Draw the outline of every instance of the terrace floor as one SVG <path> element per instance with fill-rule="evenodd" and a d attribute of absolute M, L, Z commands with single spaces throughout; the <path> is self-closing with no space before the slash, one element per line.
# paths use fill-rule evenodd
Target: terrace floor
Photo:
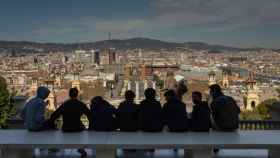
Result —
<path fill-rule="evenodd" d="M 118 150 L 117 154 L 119 158 L 183 158 L 184 151 L 182 150 L 177 151 L 179 152 L 175 152 L 172 150 L 156 150 L 156 151 L 153 156 L 152 154 L 140 151 L 135 152 L 123 152 L 122 150 Z M 222 150 L 213 158 L 268 158 L 268 154 L 267 150 Z M 55 153 L 51 153 L 51 154 L 46 151 L 43 151 L 39 152 L 39 150 L 35 150 L 35 152 L 36 158 L 79 158 L 79 154 L 73 149 L 68 149 Z M 93 150 L 87 150 L 88 154 L 88 158 L 95 158 L 95 151 Z"/>

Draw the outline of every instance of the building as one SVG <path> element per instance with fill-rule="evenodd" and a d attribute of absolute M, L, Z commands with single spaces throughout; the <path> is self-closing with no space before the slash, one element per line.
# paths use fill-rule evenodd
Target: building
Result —
<path fill-rule="evenodd" d="M 254 80 L 254 76 L 252 72 L 249 77 L 249 78 L 246 83 L 247 85 L 247 90 L 245 98 L 246 99 L 245 102 L 246 104 L 244 108 L 245 110 L 249 110 L 250 111 L 255 109 L 260 102 L 259 89 L 257 85 L 257 83 L 255 79 Z"/>
<path fill-rule="evenodd" d="M 217 84 L 216 79 L 216 73 L 213 71 L 211 71 L 208 75 L 209 79 L 208 77 L 208 85 L 210 86 L 216 84 Z"/>
<path fill-rule="evenodd" d="M 110 52 L 108 52 L 109 54 L 109 64 L 111 65 L 112 64 L 116 64 L 116 52 L 112 49 L 107 50 Z"/>
<path fill-rule="evenodd" d="M 91 50 L 92 55 L 91 53 L 92 57 L 92 63 L 97 64 L 95 65 L 100 65 L 101 60 L 100 55 L 100 51 L 98 50 Z"/>
<path fill-rule="evenodd" d="M 224 70 L 222 73 L 222 84 L 223 88 L 228 88 L 230 84 L 229 77 L 229 73 L 228 72 Z"/>

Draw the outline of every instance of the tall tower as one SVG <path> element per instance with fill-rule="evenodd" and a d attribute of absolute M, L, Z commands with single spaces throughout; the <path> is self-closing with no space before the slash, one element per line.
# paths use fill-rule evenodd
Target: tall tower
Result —
<path fill-rule="evenodd" d="M 222 85 L 224 88 L 228 88 L 230 84 L 229 81 L 229 75 L 228 71 L 224 70 L 223 69 L 222 76 Z"/>
<path fill-rule="evenodd" d="M 245 109 L 248 110 L 254 110 L 256 107 L 260 102 L 259 91 L 256 80 L 254 78 L 254 74 L 252 73 L 250 73 L 249 79 L 247 81 L 247 85 L 246 102 Z"/>
<path fill-rule="evenodd" d="M 115 64 L 116 62 L 116 54 L 115 50 L 114 50 L 110 48 L 109 50 L 108 48 L 109 53 L 108 51 L 109 57 L 109 64 L 112 65 L 110 64 Z"/>
<path fill-rule="evenodd" d="M 55 82 L 54 84 L 55 81 L 51 79 L 47 80 L 45 80 L 46 88 L 47 86 L 50 91 L 50 93 L 47 99 L 49 104 L 48 103 L 47 109 L 51 111 L 55 111 L 57 107 L 56 95 L 55 94 L 54 86 Z"/>
<path fill-rule="evenodd" d="M 216 80 L 216 75 L 214 71 L 211 71 L 208 75 L 208 84 L 209 86 L 213 85 L 217 83 Z"/>
<path fill-rule="evenodd" d="M 34 96 L 35 95 L 38 88 L 38 79 L 34 77 L 35 78 L 32 78 L 31 88 L 31 92 Z"/>
<path fill-rule="evenodd" d="M 72 88 L 77 88 L 80 93 L 81 88 L 80 85 L 80 77 L 78 72 L 75 72 L 73 76 L 72 84 Z"/>
<path fill-rule="evenodd" d="M 100 51 L 98 50 L 92 50 L 90 51 L 91 53 L 91 63 L 98 65 L 100 65 L 101 60 L 100 55 Z"/>

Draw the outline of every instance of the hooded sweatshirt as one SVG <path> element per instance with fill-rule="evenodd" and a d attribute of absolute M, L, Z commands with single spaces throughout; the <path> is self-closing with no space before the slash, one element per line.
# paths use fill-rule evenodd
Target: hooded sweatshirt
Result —
<path fill-rule="evenodd" d="M 43 100 L 46 98 L 47 98 L 50 92 L 48 88 L 44 87 L 40 87 L 37 89 L 37 93 L 36 97 L 35 97 L 26 103 L 22 112 L 21 115 L 25 123 L 26 128 L 30 131 L 39 131 L 43 129 L 44 128 L 45 116 L 44 118 L 45 113 L 45 109 L 47 105 L 47 103 Z"/>

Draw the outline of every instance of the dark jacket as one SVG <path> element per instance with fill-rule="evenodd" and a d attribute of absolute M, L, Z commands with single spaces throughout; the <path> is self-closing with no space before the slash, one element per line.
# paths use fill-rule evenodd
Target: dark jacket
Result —
<path fill-rule="evenodd" d="M 176 97 L 173 97 L 165 103 L 163 108 L 164 116 L 164 123 L 167 125 L 170 132 L 183 132 L 188 130 L 188 121 L 186 108 L 186 104 L 181 101 Z"/>
<path fill-rule="evenodd" d="M 84 115 L 86 115 L 89 121 L 91 122 L 91 116 L 90 111 L 84 103 L 76 99 L 70 99 L 65 102 L 51 115 L 50 122 L 52 123 L 61 116 L 62 116 L 63 121 L 62 130 L 65 132 L 78 132 L 84 130 L 85 128 L 81 120 L 81 116 Z"/>
<path fill-rule="evenodd" d="M 102 100 L 97 103 L 92 104 L 91 107 L 91 112 L 92 118 L 93 120 L 91 125 L 90 126 L 90 130 L 101 131 L 112 131 L 116 130 L 117 127 L 115 115 L 116 113 L 116 109 L 108 102 L 104 100 Z"/>
<path fill-rule="evenodd" d="M 142 131 L 147 132 L 158 132 L 162 131 L 164 123 L 163 120 L 163 111 L 160 102 L 159 102 L 154 99 L 145 99 L 140 103 L 139 118 L 139 127 Z"/>
<path fill-rule="evenodd" d="M 118 124 L 118 128 L 120 128 L 120 131 L 125 131 L 130 132 L 139 130 L 138 129 L 138 111 L 139 113 L 138 105 L 132 102 L 128 101 L 121 102 L 117 110 L 116 117 Z"/>
<path fill-rule="evenodd" d="M 191 124 L 192 131 L 199 132 L 208 132 L 210 130 L 211 126 L 211 112 L 207 102 L 202 102 L 199 104 L 194 106 L 193 109 L 192 115 Z"/>
<path fill-rule="evenodd" d="M 215 122 L 215 125 L 218 130 L 226 131 L 230 131 L 235 130 L 239 128 L 239 119 L 240 109 L 233 98 L 228 96 L 223 95 L 219 95 L 221 96 L 216 97 L 211 104 L 212 115 Z"/>

